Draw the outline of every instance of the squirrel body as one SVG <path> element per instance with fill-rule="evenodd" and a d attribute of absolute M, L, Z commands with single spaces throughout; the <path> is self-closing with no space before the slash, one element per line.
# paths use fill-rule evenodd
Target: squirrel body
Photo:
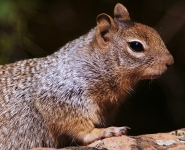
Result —
<path fill-rule="evenodd" d="M 106 14 L 100 14 L 97 18 L 97 26 L 84 35 L 75 40 L 68 43 L 57 52 L 44 58 L 37 58 L 19 61 L 14 63 L 0 66 L 0 147 L 3 149 L 27 149 L 37 147 L 62 147 L 66 139 L 79 142 L 83 144 L 87 144 L 99 139 L 125 134 L 127 127 L 111 127 L 105 128 L 109 123 L 113 117 L 120 103 L 122 103 L 137 81 L 145 79 L 153 79 L 159 76 L 166 71 L 167 67 L 173 64 L 173 58 L 166 48 L 162 40 L 155 30 L 145 25 L 137 23 L 131 21 L 127 9 L 121 4 L 116 4 L 114 11 L 114 20 Z"/>

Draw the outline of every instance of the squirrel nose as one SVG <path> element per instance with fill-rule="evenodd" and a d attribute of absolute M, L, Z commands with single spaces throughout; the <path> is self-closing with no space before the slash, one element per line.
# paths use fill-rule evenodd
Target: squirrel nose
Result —
<path fill-rule="evenodd" d="M 167 68 L 174 64 L 174 60 L 172 56 L 170 55 L 166 63 Z"/>

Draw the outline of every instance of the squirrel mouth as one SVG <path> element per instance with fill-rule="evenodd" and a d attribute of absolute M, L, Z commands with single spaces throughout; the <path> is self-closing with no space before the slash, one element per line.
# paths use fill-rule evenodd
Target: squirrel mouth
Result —
<path fill-rule="evenodd" d="M 153 79 L 154 79 L 158 78 L 162 75 L 160 74 L 156 75 L 151 75 L 150 78 Z"/>
<path fill-rule="evenodd" d="M 158 69 L 152 70 L 154 69 L 150 70 L 152 69 L 146 70 L 145 71 L 144 73 L 143 71 L 143 78 L 141 79 L 152 79 L 150 80 L 158 78 L 165 72 L 167 68 L 161 68 L 159 71 Z"/>
<path fill-rule="evenodd" d="M 142 80 L 143 79 L 155 79 L 159 78 L 162 74 L 150 74 L 152 75 L 143 76 Z"/>

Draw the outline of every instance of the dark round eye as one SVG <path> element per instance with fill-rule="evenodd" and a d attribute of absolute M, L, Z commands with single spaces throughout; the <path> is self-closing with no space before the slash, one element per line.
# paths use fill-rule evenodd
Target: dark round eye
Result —
<path fill-rule="evenodd" d="M 129 45 L 132 50 L 136 52 L 144 52 L 144 50 L 143 46 L 140 42 L 134 41 L 133 42 L 129 42 Z"/>

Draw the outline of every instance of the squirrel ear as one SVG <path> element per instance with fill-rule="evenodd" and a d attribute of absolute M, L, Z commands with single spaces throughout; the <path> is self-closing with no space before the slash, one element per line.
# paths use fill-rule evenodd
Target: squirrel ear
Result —
<path fill-rule="evenodd" d="M 116 29 L 116 25 L 113 19 L 114 18 L 112 18 L 108 15 L 103 13 L 103 14 L 98 15 L 96 19 L 97 23 L 96 40 L 97 38 L 98 45 L 102 48 L 106 48 L 108 47 L 111 40 L 112 39 L 111 32 L 112 31 L 115 29 Z"/>
<path fill-rule="evenodd" d="M 128 10 L 127 12 L 126 6 L 125 8 L 122 4 L 118 3 L 118 5 L 117 3 L 114 9 L 114 20 L 117 21 L 124 21 L 131 20 L 129 14 Z"/>

